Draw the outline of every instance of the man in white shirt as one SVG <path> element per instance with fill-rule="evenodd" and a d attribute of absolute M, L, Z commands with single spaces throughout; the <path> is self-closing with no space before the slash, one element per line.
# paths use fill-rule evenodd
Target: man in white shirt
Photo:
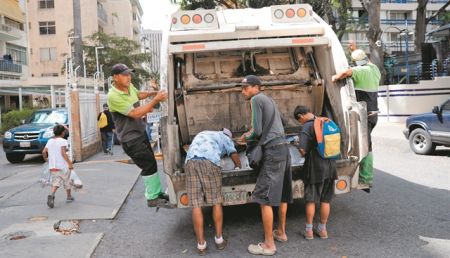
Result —
<path fill-rule="evenodd" d="M 67 193 L 67 198 L 66 202 L 70 202 L 75 201 L 71 194 L 70 174 L 70 170 L 73 170 L 73 165 L 67 154 L 68 146 L 68 141 L 63 138 L 65 131 L 65 127 L 62 125 L 56 125 L 53 129 L 54 134 L 54 138 L 50 139 L 47 143 L 43 151 L 43 156 L 46 161 L 48 161 L 49 167 L 50 172 L 52 176 L 52 184 L 51 195 L 48 195 L 47 204 L 49 208 L 53 208 L 54 204 L 55 194 L 58 188 L 63 186 Z"/>

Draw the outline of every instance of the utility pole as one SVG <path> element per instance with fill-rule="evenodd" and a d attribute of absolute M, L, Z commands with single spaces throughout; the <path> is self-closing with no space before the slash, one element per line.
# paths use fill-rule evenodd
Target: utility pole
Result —
<path fill-rule="evenodd" d="M 82 37 L 81 16 L 81 6 L 80 1 L 82 0 L 73 0 L 73 13 L 74 35 L 78 36 L 74 40 L 74 59 L 76 66 L 78 65 L 83 66 L 82 40 L 83 36 Z M 84 69 L 83 67 L 80 68 Z"/>

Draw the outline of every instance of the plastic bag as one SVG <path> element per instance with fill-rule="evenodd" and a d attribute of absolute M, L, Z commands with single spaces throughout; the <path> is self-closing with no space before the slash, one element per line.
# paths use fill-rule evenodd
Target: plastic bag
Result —
<path fill-rule="evenodd" d="M 51 174 L 49 170 L 49 167 L 48 162 L 45 162 L 42 167 L 42 171 L 40 180 L 39 181 L 43 189 L 44 188 L 51 184 Z"/>
<path fill-rule="evenodd" d="M 83 186 L 83 184 L 81 180 L 77 174 L 76 174 L 75 170 L 71 170 L 70 181 L 71 179 L 71 184 L 72 184 L 74 188 L 79 189 L 81 189 Z"/>

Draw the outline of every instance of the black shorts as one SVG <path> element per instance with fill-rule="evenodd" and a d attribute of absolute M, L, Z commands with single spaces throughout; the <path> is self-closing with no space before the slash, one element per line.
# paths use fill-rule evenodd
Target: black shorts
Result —
<path fill-rule="evenodd" d="M 304 189 L 304 197 L 306 202 L 313 202 L 317 203 L 320 202 L 329 203 L 331 200 L 334 194 L 334 180 L 332 179 L 327 179 L 323 181 L 325 182 L 314 184 L 305 184 Z"/>
<path fill-rule="evenodd" d="M 277 145 L 270 147 L 264 149 L 264 153 L 263 160 L 252 196 L 253 201 L 259 204 L 263 204 L 273 206 L 279 206 L 281 202 L 291 203 L 293 199 L 292 192 L 292 176 L 290 162 L 290 156 L 287 143 L 282 145 Z"/>
<path fill-rule="evenodd" d="M 138 167 L 142 169 L 141 176 L 146 176 L 153 175 L 157 170 L 157 163 L 152 149 L 148 139 L 146 136 L 145 136 L 126 142 L 122 143 L 122 147 L 125 152 L 133 161 Z"/>

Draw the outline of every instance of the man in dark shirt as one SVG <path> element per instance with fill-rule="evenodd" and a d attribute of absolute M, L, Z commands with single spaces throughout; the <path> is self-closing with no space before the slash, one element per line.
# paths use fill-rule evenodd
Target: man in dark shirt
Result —
<path fill-rule="evenodd" d="M 326 226 L 330 211 L 330 202 L 334 194 L 334 180 L 337 179 L 336 164 L 334 160 L 328 159 L 323 159 L 318 152 L 316 137 L 314 129 L 314 121 L 315 117 L 306 106 L 297 106 L 294 112 L 294 116 L 303 126 L 300 135 L 300 152 L 305 158 L 304 169 L 305 173 L 304 184 L 304 196 L 306 204 L 306 220 L 305 237 L 308 241 L 313 239 L 313 221 L 315 210 L 315 203 L 320 201 L 320 222 L 314 232 L 323 239 L 327 239 L 328 237 Z"/>
<path fill-rule="evenodd" d="M 111 113 L 109 112 L 109 108 L 107 104 L 105 102 L 103 105 L 103 111 L 98 114 L 97 121 L 99 120 L 103 112 L 107 119 L 107 124 L 104 128 L 100 128 L 102 144 L 102 147 L 104 154 L 108 154 L 112 155 L 112 149 L 113 133 L 115 129 L 115 128 Z"/>
<path fill-rule="evenodd" d="M 263 222 L 264 238 L 264 242 L 257 244 L 250 244 L 248 250 L 250 253 L 258 255 L 274 255 L 276 252 L 276 247 L 274 242 L 274 238 L 278 241 L 283 242 L 287 241 L 285 229 L 287 207 L 287 203 L 292 202 L 292 178 L 290 164 L 290 156 L 288 146 L 284 137 L 285 135 L 279 111 L 273 99 L 260 92 L 261 81 L 255 75 L 248 75 L 243 79 L 242 93 L 246 99 L 251 101 L 251 130 L 241 136 L 238 142 L 262 141 L 263 151 L 262 165 L 260 166 L 257 181 L 252 196 L 254 202 L 260 204 Z M 277 229 L 273 231 L 273 206 L 278 206 L 279 222 Z M 261 139 L 262 133 L 267 128 L 268 132 L 265 139 Z M 273 116 L 273 122 L 271 122 Z"/>

